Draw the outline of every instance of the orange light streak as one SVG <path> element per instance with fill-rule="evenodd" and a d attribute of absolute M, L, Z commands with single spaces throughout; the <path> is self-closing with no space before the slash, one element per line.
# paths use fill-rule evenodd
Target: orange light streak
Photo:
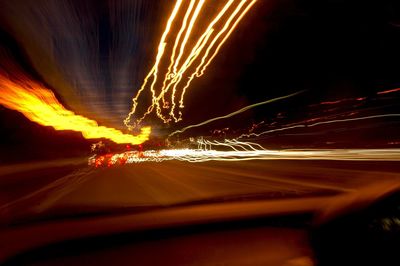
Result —
<path fill-rule="evenodd" d="M 120 144 L 127 143 L 137 145 L 147 141 L 151 132 L 151 127 L 143 127 L 140 134 L 135 136 L 129 134 L 125 134 L 116 129 L 103 126 L 99 126 L 97 122 L 82 116 L 78 115 L 71 111 L 66 109 L 57 99 L 52 91 L 35 82 L 27 80 L 19 82 L 13 81 L 0 74 L 0 104 L 7 108 L 20 112 L 28 119 L 43 126 L 50 126 L 57 130 L 68 130 L 81 132 L 84 138 L 89 139 L 95 139 L 104 138 Z"/>

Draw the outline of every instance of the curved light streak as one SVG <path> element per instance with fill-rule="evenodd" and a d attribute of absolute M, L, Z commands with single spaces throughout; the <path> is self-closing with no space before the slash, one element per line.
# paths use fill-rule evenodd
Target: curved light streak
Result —
<path fill-rule="evenodd" d="M 199 127 L 210 123 L 216 121 L 232 117 L 253 108 L 263 105 L 275 102 L 281 100 L 289 98 L 300 94 L 306 91 L 304 91 L 303 89 L 303 91 L 299 91 L 288 95 L 279 97 L 254 104 L 247 106 L 236 111 L 226 115 L 213 118 L 205 121 L 198 124 L 188 126 L 181 129 L 173 132 L 169 134 L 168 138 L 174 136 L 174 135 L 182 133 L 189 129 Z"/>
<path fill-rule="evenodd" d="M 183 0 L 177 0 L 161 37 L 154 64 L 145 78 L 143 83 L 133 100 L 132 108 L 123 123 L 130 129 L 136 127 L 150 114 L 155 110 L 155 115 L 165 123 L 172 121 L 177 122 L 181 120 L 182 112 L 176 111 L 177 105 L 180 109 L 184 108 L 184 96 L 192 80 L 196 77 L 203 75 L 206 68 L 218 53 L 223 44 L 232 33 L 244 16 L 251 8 L 255 4 L 257 0 L 227 0 L 221 10 L 218 10 L 216 14 L 203 32 L 199 36 L 195 30 L 198 25 L 198 17 L 203 16 L 202 11 L 207 2 L 206 0 L 188 1 L 187 7 L 182 8 Z M 142 116 L 137 116 L 137 109 L 139 102 L 139 98 L 147 89 L 151 97 L 151 104 L 145 110 Z M 169 48 L 169 42 L 166 37 L 172 34 L 171 48 Z M 168 62 L 164 62 L 164 56 L 168 53 L 172 53 L 167 58 Z M 158 79 L 158 75 L 163 75 L 164 79 L 162 81 Z M 191 68 L 195 69 L 193 73 L 187 73 Z M 183 18 L 180 18 L 181 12 L 181 8 L 187 10 L 181 13 Z M 164 110 L 169 112 L 163 115 Z M 183 80 L 186 84 L 181 84 Z M 132 121 L 133 116 L 136 118 Z M 206 17 L 203 21 L 207 21 Z M 164 70 L 161 66 L 165 66 Z"/>
<path fill-rule="evenodd" d="M 177 0 L 173 10 L 167 22 L 166 27 L 161 37 L 160 42 L 158 46 L 158 51 L 155 63 L 150 71 L 146 77 L 143 84 L 139 90 L 136 96 L 132 99 L 133 105 L 131 112 L 129 113 L 127 117 L 124 121 L 125 125 L 131 128 L 129 124 L 131 117 L 135 112 L 138 104 L 138 99 L 141 93 L 145 89 L 149 78 L 153 75 L 153 81 L 151 85 L 150 90 L 152 94 L 152 102 L 154 105 L 154 99 L 155 95 L 154 86 L 156 82 L 159 65 L 164 53 L 166 45 L 165 41 L 170 31 L 173 22 L 178 12 L 183 0 Z"/>
<path fill-rule="evenodd" d="M 400 117 L 400 114 L 393 113 L 391 114 L 373 115 L 369 116 L 352 118 L 344 119 L 338 119 L 326 121 L 317 122 L 312 124 L 305 124 L 297 125 L 286 127 L 275 129 L 269 130 L 259 133 L 241 134 L 237 139 L 254 137 L 258 137 L 267 134 L 275 132 L 283 131 L 292 129 L 301 128 L 313 127 L 326 124 L 340 123 L 347 122 L 365 120 L 378 118 L 391 117 Z"/>

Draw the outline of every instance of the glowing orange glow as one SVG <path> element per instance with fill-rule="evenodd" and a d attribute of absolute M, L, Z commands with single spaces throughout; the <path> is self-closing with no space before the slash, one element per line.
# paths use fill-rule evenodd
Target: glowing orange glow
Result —
<path fill-rule="evenodd" d="M 53 92 L 39 84 L 31 81 L 26 81 L 20 82 L 12 81 L 0 74 L 0 104 L 10 109 L 15 110 L 21 113 L 30 120 L 44 126 L 50 126 L 57 130 L 68 130 L 81 132 L 84 138 L 89 139 L 94 139 L 105 138 L 111 140 L 116 143 L 127 143 L 136 145 L 145 142 L 149 137 L 151 131 L 151 127 L 145 127 L 141 129 L 141 133 L 136 136 L 123 133 L 116 129 L 103 126 L 99 126 L 97 122 L 82 116 L 78 115 L 67 109 L 58 101 Z"/>
<path fill-rule="evenodd" d="M 155 110 L 156 115 L 165 123 L 172 121 L 177 122 L 181 120 L 182 112 L 176 109 L 184 109 L 184 96 L 194 78 L 202 76 L 209 65 L 217 55 L 223 45 L 237 27 L 239 23 L 258 0 L 242 0 L 238 1 L 228 0 L 215 14 L 202 32 L 198 30 L 207 20 L 203 11 L 204 5 L 212 3 L 205 0 L 193 0 L 187 1 L 177 0 L 160 39 L 154 65 L 146 76 L 142 85 L 133 99 L 133 107 L 124 122 L 127 127 L 131 129 L 138 126 L 145 118 Z M 147 107 L 142 115 L 137 115 L 137 110 L 139 99 L 146 92 L 150 93 L 151 104 Z M 161 82 L 158 78 L 161 73 L 164 78 Z M 169 52 L 170 56 L 163 58 Z M 179 99 L 179 106 L 175 100 Z M 168 113 L 164 113 L 166 108 Z M 200 17 L 202 18 L 200 26 Z"/>

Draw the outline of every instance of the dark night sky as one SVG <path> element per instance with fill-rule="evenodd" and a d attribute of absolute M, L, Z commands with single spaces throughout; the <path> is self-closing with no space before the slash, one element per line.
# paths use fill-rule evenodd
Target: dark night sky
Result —
<path fill-rule="evenodd" d="M 305 89 L 309 91 L 302 96 L 272 105 L 267 108 L 260 108 L 229 122 L 238 127 L 284 112 L 295 111 L 310 104 L 352 97 L 370 96 L 379 91 L 400 87 L 400 1 L 312 0 L 260 0 L 223 48 L 221 52 L 202 78 L 194 81 L 185 105 L 184 121 L 168 129 L 178 128 L 233 111 L 246 105 Z M 41 69 L 37 59 L 33 58 L 20 32 L 28 32 L 27 37 L 33 37 L 32 43 L 39 45 L 50 37 L 53 43 L 53 57 L 61 66 L 61 73 L 81 102 L 87 103 L 82 113 L 114 125 L 119 123 L 128 111 L 130 99 L 139 86 L 153 61 L 155 49 L 162 19 L 169 7 L 169 1 L 48 1 L 53 4 L 45 6 L 43 1 L 20 1 L 11 2 L 2 0 L 0 4 L 6 4 L 0 19 L 1 45 L 27 73 L 55 90 L 65 104 L 73 108 L 79 105 L 64 98 L 66 84 L 59 86 L 44 74 L 51 73 L 51 67 Z M 24 139 L 25 143 L 41 143 L 41 136 L 55 135 L 51 128 L 45 133 L 37 126 L 2 108 L 0 112 L 0 124 L 3 135 L 14 136 L 3 138 L 2 147 L 18 146 L 18 139 Z M 33 35 L 41 28 L 36 28 L 43 12 L 48 12 L 47 19 L 52 27 L 43 31 L 43 35 Z M 32 21 L 32 29 L 20 30 L 21 25 L 29 25 Z M 72 134 L 68 141 L 72 143 L 80 138 Z M 36 132 L 28 136 L 14 125 L 20 125 L 24 132 Z M 90 29 L 98 29 L 98 35 L 92 37 Z M 93 42 L 97 37 L 97 45 L 93 46 Z M 2 53 L 0 61 L 5 61 Z M 65 140 L 59 142 L 61 147 Z M 14 14 L 21 15 L 10 18 Z M 11 138 L 14 144 L 9 144 Z"/>
<path fill-rule="evenodd" d="M 292 92 L 305 89 L 307 93 L 300 97 L 253 110 L 244 115 L 220 124 L 221 127 L 232 125 L 258 117 L 258 122 L 264 118 L 273 117 L 279 112 L 291 111 L 295 113 L 309 104 L 351 97 L 362 97 L 372 95 L 379 91 L 400 87 L 399 71 L 400 51 L 400 4 L 395 1 L 350 1 L 346 0 L 316 1 L 285 0 L 287 1 L 260 1 L 255 11 L 240 27 L 210 68 L 206 77 L 195 81 L 191 95 L 188 99 L 186 114 L 192 118 L 182 122 L 186 125 L 202 121 L 210 117 L 228 113 L 248 104 L 288 94 Z M 207 108 L 204 108 L 204 102 L 197 99 L 207 99 Z"/>
<path fill-rule="evenodd" d="M 317 99 L 339 99 L 343 97 L 366 95 L 380 90 L 394 88 L 400 86 L 398 63 L 400 59 L 400 27 L 396 23 L 396 1 L 340 1 L 281 1 L 274 5 L 262 0 L 255 14 L 246 20 L 213 66 L 207 81 L 201 81 L 203 86 L 214 86 L 223 91 L 224 84 L 229 83 L 227 90 L 234 91 L 233 95 L 241 95 L 251 103 L 303 89 L 310 90 L 309 97 Z"/>

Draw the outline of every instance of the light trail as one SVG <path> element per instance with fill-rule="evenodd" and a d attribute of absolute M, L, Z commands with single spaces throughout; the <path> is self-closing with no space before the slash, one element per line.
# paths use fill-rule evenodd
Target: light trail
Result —
<path fill-rule="evenodd" d="M 182 23 L 181 28 L 178 33 L 176 38 L 170 59 L 170 63 L 167 71 L 164 78 L 163 85 L 161 91 L 163 91 L 167 84 L 166 84 L 168 80 L 169 80 L 174 76 L 171 72 L 172 67 L 174 66 L 175 60 L 176 49 L 177 49 L 181 39 L 181 37 L 187 25 L 187 22 L 194 6 L 195 2 L 195 0 L 191 0 L 190 4 L 187 10 Z M 168 107 L 165 101 L 164 92 L 161 97 L 162 98 L 163 108 L 167 109 Z M 174 67 L 174 72 L 176 72 L 176 70 Z M 160 110 L 157 111 L 160 112 Z"/>
<path fill-rule="evenodd" d="M 350 161 L 400 161 L 400 149 L 303 149 L 281 150 L 269 150 L 262 147 L 256 143 L 243 142 L 232 140 L 226 140 L 223 142 L 199 140 L 197 149 L 174 149 L 150 150 L 141 152 L 137 151 L 132 151 L 102 156 L 93 156 L 89 159 L 88 164 L 95 167 L 109 166 L 108 167 L 133 163 L 152 162 L 160 162 L 174 160 L 183 161 L 193 163 L 212 161 L 236 161 L 259 160 L 327 160 Z M 226 150 L 217 150 L 216 148 L 221 146 Z"/>
<path fill-rule="evenodd" d="M 0 104 L 7 108 L 20 112 L 28 119 L 43 126 L 50 126 L 57 130 L 68 130 L 81 132 L 84 138 L 89 139 L 98 139 L 103 138 L 108 139 L 116 143 L 125 144 L 129 143 L 135 145 L 140 144 L 148 140 L 151 130 L 150 126 L 142 128 L 140 134 L 135 136 L 129 134 L 125 134 L 116 129 L 103 126 L 99 126 L 97 122 L 82 116 L 78 115 L 67 109 L 59 102 L 51 90 L 49 90 L 40 84 L 29 80 L 13 81 L 0 74 Z"/>
<path fill-rule="evenodd" d="M 205 0 L 200 0 L 195 10 L 189 23 L 189 25 L 186 31 L 185 37 L 184 38 L 180 46 L 180 51 L 175 61 L 174 67 L 174 71 L 176 74 L 178 66 L 185 49 L 187 43 L 192 32 L 193 27 L 205 2 Z"/>
<path fill-rule="evenodd" d="M 158 69 L 160 62 L 165 50 L 166 44 L 165 40 L 170 30 L 175 17 L 178 12 L 183 0 L 177 0 L 173 10 L 170 16 L 166 25 L 166 28 L 163 33 L 160 42 L 158 46 L 158 52 L 156 58 L 155 64 L 154 65 L 146 77 L 143 84 L 139 90 L 136 96 L 132 99 L 133 103 L 132 110 L 128 115 L 124 122 L 126 126 L 131 129 L 129 124 L 131 117 L 135 112 L 138 104 L 138 99 L 142 91 L 144 91 L 148 82 L 149 78 L 153 75 L 153 80 L 152 84 L 150 88 L 153 98 L 152 99 L 152 107 L 154 104 L 154 95 L 155 97 L 154 85 L 157 79 L 157 75 Z"/>
<path fill-rule="evenodd" d="M 196 30 L 199 26 L 198 21 L 201 15 L 202 22 L 207 20 L 203 11 L 203 7 L 207 4 L 207 0 L 189 1 L 177 0 L 159 42 L 157 53 L 154 64 L 145 78 L 142 85 L 133 99 L 132 109 L 124 120 L 124 124 L 130 129 L 137 127 L 145 118 L 155 110 L 155 115 L 165 123 L 172 121 L 177 122 L 181 120 L 182 112 L 178 111 L 179 117 L 176 113 L 177 104 L 176 99 L 179 99 L 179 109 L 184 108 L 184 96 L 192 80 L 196 77 L 202 76 L 207 67 L 218 54 L 222 46 L 237 27 L 239 23 L 258 0 L 228 0 L 211 20 L 205 30 L 200 34 Z M 149 93 L 151 98 L 151 103 L 145 110 L 143 115 L 137 115 L 139 99 L 145 92 Z M 161 82 L 158 78 L 160 74 L 165 78 Z M 165 56 L 169 51 L 171 56 L 165 57 Z M 169 112 L 163 115 L 163 109 Z M 186 73 L 193 70 L 193 73 Z M 189 3 L 184 7 L 184 3 Z M 183 80 L 186 84 L 181 84 Z M 178 98 L 177 93 L 181 93 Z"/>
<path fill-rule="evenodd" d="M 222 147 L 231 149 L 235 151 L 243 151 L 252 150 L 250 151 L 264 150 L 264 148 L 260 145 L 255 143 L 247 142 L 242 142 L 234 140 L 225 140 L 224 142 L 216 141 L 210 141 L 201 139 L 199 140 L 198 141 L 198 149 L 196 150 L 212 150 L 214 146 L 215 147 L 222 146 Z M 254 147 L 258 147 L 258 149 L 256 148 Z"/>
<path fill-rule="evenodd" d="M 233 18 L 233 17 L 229 18 L 228 22 L 225 25 L 225 26 L 217 36 L 206 52 L 206 56 L 203 57 L 201 63 L 196 69 L 196 70 L 189 78 L 186 85 L 183 87 L 181 96 L 180 101 L 180 107 L 182 108 L 184 107 L 183 103 L 185 94 L 187 89 L 190 85 L 194 77 L 200 77 L 205 74 L 204 73 L 206 69 L 211 63 L 218 53 L 222 46 L 232 33 L 244 16 L 255 3 L 255 1 L 252 1 L 250 5 L 248 5 L 244 11 L 235 22 L 231 28 L 219 44 L 212 55 L 208 60 L 206 64 L 204 64 L 212 47 L 214 46 L 215 42 L 220 35 L 226 30 Z"/>
<path fill-rule="evenodd" d="M 298 95 L 304 92 L 305 91 L 299 91 L 288 95 L 275 98 L 264 101 L 247 106 L 236 111 L 226 115 L 213 118 L 202 122 L 197 124 L 188 126 L 176 131 L 172 132 L 168 137 L 169 138 L 177 134 L 183 133 L 184 132 L 189 129 L 199 127 L 213 122 L 216 121 L 229 118 L 239 114 L 256 107 L 282 100 Z"/>
<path fill-rule="evenodd" d="M 182 78 L 183 73 L 191 66 L 194 61 L 199 55 L 198 53 L 190 61 L 188 60 L 190 57 L 188 58 L 178 74 L 178 78 L 173 87 L 172 92 L 171 100 L 172 104 L 170 112 L 170 116 L 174 118 L 175 122 L 178 122 L 182 118 L 176 118 L 174 114 L 174 110 L 176 106 L 175 100 L 175 96 L 177 91 L 177 87 L 180 82 Z M 203 56 L 202 62 L 208 55 L 208 50 L 212 48 L 212 47 L 218 39 L 222 32 L 226 30 L 226 27 L 236 15 L 240 10 L 245 3 L 243 0 L 236 8 L 228 19 L 223 29 L 219 31 L 219 32 L 214 38 L 208 46 L 208 48 Z M 203 35 L 208 33 L 214 31 L 213 26 L 218 22 L 228 9 L 234 1 L 229 0 L 227 3 L 217 16 L 214 19 L 203 34 Z M 184 108 L 182 95 L 179 104 L 180 108 Z M 188 86 L 185 86 L 182 90 L 182 94 L 184 94 Z M 197 70 L 202 63 L 196 68 L 197 72 Z M 205 47 L 203 46 L 200 51 Z M 190 81 L 193 78 L 189 78 Z M 204 43 L 206 44 L 208 40 Z"/>
<path fill-rule="evenodd" d="M 393 113 L 393 114 L 372 115 L 370 116 L 352 118 L 344 119 L 339 119 L 324 121 L 314 123 L 310 124 L 303 124 L 286 127 L 264 131 L 260 133 L 256 133 L 244 134 L 240 135 L 237 139 L 256 137 L 259 137 L 266 134 L 294 129 L 299 128 L 306 128 L 313 127 L 321 125 L 328 124 L 340 123 L 356 121 L 374 119 L 378 118 L 393 117 L 400 117 L 400 114 Z"/>
<path fill-rule="evenodd" d="M 400 90 L 400 88 L 394 88 L 396 89 L 392 89 L 383 91 L 377 92 L 378 95 L 391 93 L 395 92 L 399 92 Z"/>

